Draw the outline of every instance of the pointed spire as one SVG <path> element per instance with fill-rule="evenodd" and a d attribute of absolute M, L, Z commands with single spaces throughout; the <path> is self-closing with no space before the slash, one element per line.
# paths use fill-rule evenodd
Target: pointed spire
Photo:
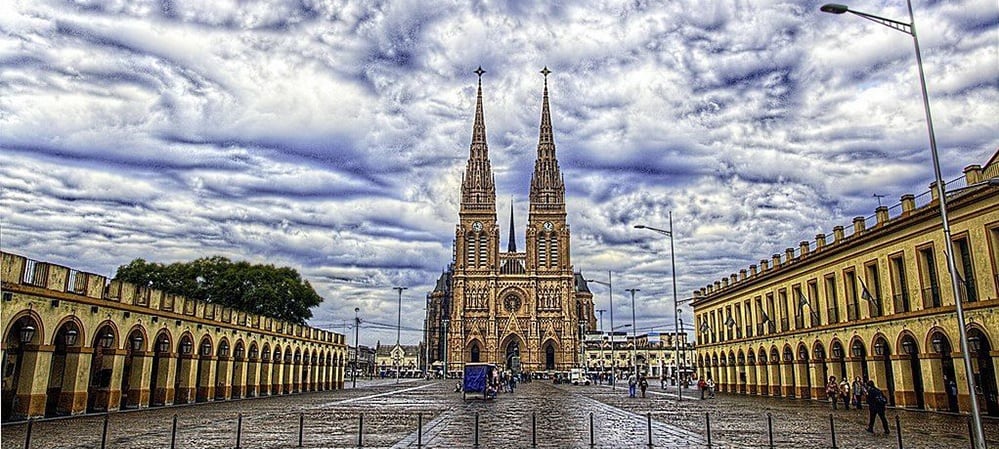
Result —
<path fill-rule="evenodd" d="M 561 175 L 556 155 L 550 111 L 547 77 L 551 72 L 546 66 L 540 73 L 544 75 L 544 85 L 540 128 L 535 169 L 532 177 L 530 198 L 532 211 L 543 209 L 551 211 L 564 211 L 564 182 Z"/>
<path fill-rule="evenodd" d="M 478 75 L 478 83 L 475 114 L 469 156 L 466 166 L 465 175 L 462 181 L 462 210 L 491 211 L 495 215 L 495 184 L 488 155 L 488 147 L 484 120 L 482 86 L 482 75 L 486 72 L 479 66 L 474 72 Z"/>
<path fill-rule="evenodd" d="M 509 233 L 508 252 L 513 253 L 517 252 L 516 247 L 515 229 L 514 218 L 514 213 L 513 200 L 511 197 L 510 210 L 510 226 Z"/>

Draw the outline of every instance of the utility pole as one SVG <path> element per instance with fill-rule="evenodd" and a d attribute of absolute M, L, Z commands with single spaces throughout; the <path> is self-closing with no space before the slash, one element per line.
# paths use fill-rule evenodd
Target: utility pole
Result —
<path fill-rule="evenodd" d="M 599 314 L 600 324 L 600 328 L 599 330 L 602 334 L 602 325 L 603 313 L 607 311 L 604 309 L 599 309 L 594 311 Z"/>

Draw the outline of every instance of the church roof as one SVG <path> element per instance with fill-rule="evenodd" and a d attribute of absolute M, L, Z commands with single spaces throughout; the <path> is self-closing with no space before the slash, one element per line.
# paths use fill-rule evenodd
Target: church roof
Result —
<path fill-rule="evenodd" d="M 583 275 L 579 272 L 574 274 L 575 282 L 575 291 L 585 293 L 591 293 L 588 287 L 588 284 L 585 279 Z"/>

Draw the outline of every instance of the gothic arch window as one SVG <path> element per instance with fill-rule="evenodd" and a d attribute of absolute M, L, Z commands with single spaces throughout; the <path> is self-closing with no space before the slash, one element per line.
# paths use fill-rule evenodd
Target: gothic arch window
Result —
<path fill-rule="evenodd" d="M 470 358 L 472 363 L 476 363 L 480 362 L 480 350 L 478 344 L 479 343 L 473 343 L 470 349 Z"/>
<path fill-rule="evenodd" d="M 466 239 L 467 265 L 471 267 L 475 265 L 475 256 L 476 254 L 474 234 L 468 232 Z"/>
<path fill-rule="evenodd" d="M 556 233 L 549 234 L 550 242 L 549 248 L 550 252 L 549 263 L 550 261 L 550 266 L 555 267 L 558 263 L 558 238 Z"/>

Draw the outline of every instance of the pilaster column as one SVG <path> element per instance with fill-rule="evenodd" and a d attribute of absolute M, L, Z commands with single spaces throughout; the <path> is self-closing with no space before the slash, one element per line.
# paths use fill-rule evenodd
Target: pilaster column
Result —
<path fill-rule="evenodd" d="M 232 396 L 233 387 L 232 382 L 233 359 L 230 357 L 220 357 L 214 365 L 217 372 L 213 375 L 215 387 L 213 397 L 220 400 L 229 400 Z"/>
<path fill-rule="evenodd" d="M 128 382 L 129 389 L 126 393 L 126 406 L 129 408 L 144 408 L 149 406 L 150 400 L 150 389 L 152 358 L 152 353 L 140 351 L 132 351 L 131 355 L 132 359 Z"/>
<path fill-rule="evenodd" d="M 924 395 L 926 408 L 932 410 L 949 410 L 949 405 L 944 386 L 941 357 L 938 353 L 925 353 L 920 355 L 920 362 L 923 379 Z"/>
<path fill-rule="evenodd" d="M 793 368 L 795 371 L 795 397 L 801 399 L 810 399 L 812 395 L 811 387 L 808 384 L 814 385 L 810 376 L 810 363 L 806 360 L 799 360 L 794 362 Z"/>
<path fill-rule="evenodd" d="M 178 358 L 172 353 L 162 352 L 158 354 L 158 360 L 156 372 L 151 374 L 156 376 L 156 389 L 151 392 L 151 404 L 168 405 L 173 405 L 175 400 L 176 391 L 175 389 Z"/>
<path fill-rule="evenodd" d="M 195 356 L 191 354 L 182 354 L 177 358 L 180 365 L 175 382 L 175 393 L 174 404 L 185 404 L 195 402 L 195 371 L 196 363 Z"/>
<path fill-rule="evenodd" d="M 270 365 L 271 373 L 270 380 L 271 382 L 270 395 L 279 395 L 284 393 L 283 388 L 285 370 L 283 368 L 283 364 L 279 361 L 275 361 Z"/>
<path fill-rule="evenodd" d="M 824 361 L 811 360 L 808 372 L 811 384 L 810 397 L 815 400 L 826 400 L 825 385 L 828 381 L 824 374 Z"/>
<path fill-rule="evenodd" d="M 200 381 L 197 387 L 197 400 L 214 401 L 215 399 L 214 393 L 215 389 L 216 359 L 214 356 L 201 356 L 200 377 Z"/>
<path fill-rule="evenodd" d="M 245 373 L 244 382 L 245 388 L 244 393 L 244 397 L 255 397 L 259 395 L 259 385 L 258 385 L 260 377 L 259 373 L 261 368 L 258 360 L 252 359 L 248 359 L 244 366 Z"/>
<path fill-rule="evenodd" d="M 891 355 L 895 385 L 895 402 L 897 407 L 916 407 L 918 403 L 916 396 L 915 385 L 911 365 L 911 359 L 909 355 Z"/>
<path fill-rule="evenodd" d="M 758 394 L 759 388 L 757 383 L 758 381 L 758 366 L 755 362 L 750 364 L 746 365 L 747 383 L 747 393 L 751 395 Z"/>
<path fill-rule="evenodd" d="M 73 415 L 85 413 L 87 407 L 88 385 L 91 363 L 91 354 L 82 347 L 76 346 L 67 348 L 62 388 L 59 399 L 58 412 Z"/>
<path fill-rule="evenodd" d="M 45 346 L 26 345 L 21 356 L 21 363 L 16 392 L 17 403 L 15 409 L 14 415 L 28 418 L 45 416 L 47 382 L 36 379 L 48 379 L 48 371 L 51 365 L 52 354 L 55 346 L 43 345 Z"/>

